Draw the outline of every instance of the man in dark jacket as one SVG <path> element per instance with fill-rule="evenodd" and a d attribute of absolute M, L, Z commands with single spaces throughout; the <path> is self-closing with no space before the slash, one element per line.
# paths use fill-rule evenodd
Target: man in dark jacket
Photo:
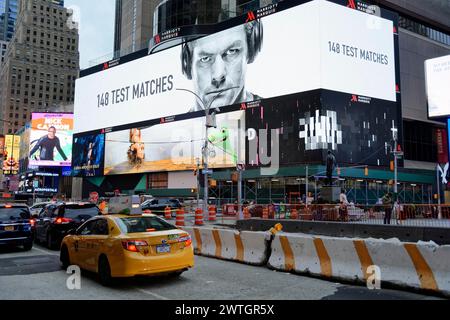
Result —
<path fill-rule="evenodd" d="M 30 152 L 30 158 L 40 149 L 39 157 L 36 159 L 39 160 L 54 161 L 54 152 L 55 146 L 65 162 L 68 159 L 61 147 L 59 138 L 56 135 L 56 128 L 52 126 L 48 130 L 48 134 L 40 138 L 36 144 Z"/>
<path fill-rule="evenodd" d="M 336 166 L 336 161 L 335 157 L 329 149 L 328 151 L 328 155 L 326 161 L 326 171 L 327 181 L 327 185 L 332 185 L 332 175 L 333 171 Z"/>

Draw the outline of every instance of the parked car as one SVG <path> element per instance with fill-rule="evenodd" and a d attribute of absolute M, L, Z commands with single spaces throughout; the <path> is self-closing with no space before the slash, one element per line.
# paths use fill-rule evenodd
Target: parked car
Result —
<path fill-rule="evenodd" d="M 0 204 L 0 245 L 7 245 L 22 246 L 26 250 L 31 250 L 33 244 L 32 223 L 30 212 L 28 206 L 23 204 Z"/>
<path fill-rule="evenodd" d="M 54 204 L 54 202 L 40 202 L 42 203 L 37 203 L 33 205 L 30 208 L 29 207 L 31 216 L 37 218 L 38 214 L 39 215 L 43 208 L 50 204 Z"/>
<path fill-rule="evenodd" d="M 73 229 L 78 227 L 93 216 L 101 215 L 101 212 L 95 204 L 89 203 L 69 203 L 59 202 L 61 203 L 49 204 L 43 209 L 39 215 L 36 222 L 36 232 L 35 239 L 37 242 L 41 242 L 47 245 L 47 247 L 51 249 L 59 247 L 62 240 L 67 234 L 69 230 Z"/>
<path fill-rule="evenodd" d="M 181 202 L 177 199 L 167 198 L 160 198 L 158 199 L 154 198 L 156 199 L 151 199 L 144 201 L 141 205 L 142 210 L 151 210 L 153 214 L 160 215 L 164 215 L 164 211 L 166 207 L 167 207 L 171 208 L 172 212 L 172 216 L 176 216 L 176 209 L 181 208 L 182 206 Z"/>

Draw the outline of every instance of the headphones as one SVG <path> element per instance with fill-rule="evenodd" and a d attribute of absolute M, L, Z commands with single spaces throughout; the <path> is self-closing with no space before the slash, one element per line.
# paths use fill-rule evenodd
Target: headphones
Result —
<path fill-rule="evenodd" d="M 253 62 L 258 54 L 261 50 L 263 41 L 263 28 L 261 20 L 254 20 L 244 24 L 244 27 L 246 34 L 248 49 L 247 63 L 249 64 Z M 182 68 L 182 73 L 190 80 L 192 80 L 192 50 L 190 44 L 193 42 L 184 42 L 182 46 L 181 58 Z"/>

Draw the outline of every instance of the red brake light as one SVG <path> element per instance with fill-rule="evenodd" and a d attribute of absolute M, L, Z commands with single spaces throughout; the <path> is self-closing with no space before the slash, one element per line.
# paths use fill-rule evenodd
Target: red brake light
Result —
<path fill-rule="evenodd" d="M 12 205 L 5 205 L 5 208 L 12 208 Z"/>
<path fill-rule="evenodd" d="M 185 241 L 185 246 L 188 247 L 192 244 L 192 240 L 189 236 L 189 239 Z"/>
<path fill-rule="evenodd" d="M 73 221 L 73 219 L 69 218 L 62 218 L 60 217 L 55 220 L 55 224 L 67 224 Z"/>
<path fill-rule="evenodd" d="M 185 247 L 189 247 L 192 243 L 192 240 L 190 236 L 188 235 L 183 235 L 183 236 L 179 238 L 179 242 L 183 242 L 185 243 Z"/>
<path fill-rule="evenodd" d="M 122 245 L 124 249 L 133 252 L 139 252 L 139 248 L 137 247 L 144 246 L 148 246 L 147 242 L 142 240 L 136 240 L 132 241 L 122 241 Z"/>
<path fill-rule="evenodd" d="M 36 220 L 34 219 L 30 219 L 30 223 L 32 227 L 34 227 L 36 222 Z"/>

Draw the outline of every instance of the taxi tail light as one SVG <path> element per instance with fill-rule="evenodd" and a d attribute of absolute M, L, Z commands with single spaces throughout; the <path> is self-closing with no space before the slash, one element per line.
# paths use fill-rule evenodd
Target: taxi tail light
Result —
<path fill-rule="evenodd" d="M 139 248 L 137 247 L 144 246 L 148 246 L 148 244 L 146 241 L 142 240 L 135 240 L 133 241 L 122 241 L 122 245 L 124 249 L 133 252 L 139 252 Z"/>
<path fill-rule="evenodd" d="M 69 218 L 62 218 L 60 217 L 55 220 L 55 224 L 67 224 L 73 221 L 73 219 Z"/>
<path fill-rule="evenodd" d="M 192 239 L 189 235 L 184 242 L 185 242 L 185 247 L 190 247 L 188 246 L 192 245 Z"/>

